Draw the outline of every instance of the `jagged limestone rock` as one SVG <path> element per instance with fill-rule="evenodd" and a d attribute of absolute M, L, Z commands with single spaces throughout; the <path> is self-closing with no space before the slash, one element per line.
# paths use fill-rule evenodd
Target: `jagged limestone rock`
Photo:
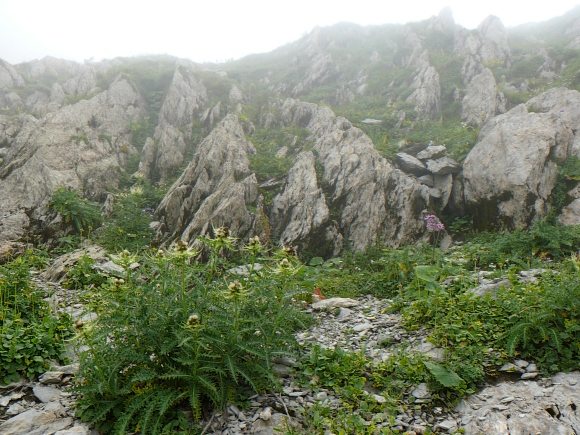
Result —
<path fill-rule="evenodd" d="M 335 116 L 330 109 L 312 104 L 289 99 L 285 101 L 281 109 L 281 119 L 285 125 L 296 125 L 308 129 L 314 142 L 313 148 L 322 173 L 317 182 L 323 188 L 328 206 L 336 224 L 334 228 L 336 237 L 355 250 L 362 250 L 375 243 L 380 242 L 396 245 L 421 238 L 424 230 L 420 215 L 421 210 L 427 207 L 430 200 L 427 187 L 421 184 L 415 179 L 394 168 L 389 162 L 378 154 L 369 138 L 361 131 L 344 118 Z M 289 215 L 278 217 L 290 223 Z"/>
<path fill-rule="evenodd" d="M 157 232 L 158 239 L 167 242 L 180 239 L 191 244 L 197 236 L 211 233 L 212 227 L 227 226 L 236 237 L 243 238 L 250 236 L 255 224 L 256 215 L 248 209 L 256 205 L 258 197 L 258 185 L 254 174 L 250 173 L 248 155 L 255 153 L 254 147 L 246 139 L 241 125 L 236 115 L 227 115 L 200 144 L 191 162 L 163 199 L 155 213 L 160 222 Z"/>
<path fill-rule="evenodd" d="M 38 120 L 32 117 L 23 118 L 15 136 L 11 138 L 10 145 L 0 167 L 0 213 L 3 217 L 0 229 L 0 240 L 14 239 L 23 236 L 31 220 L 42 220 L 50 197 L 57 188 L 62 186 L 80 190 L 87 196 L 98 198 L 117 184 L 122 167 L 131 149 L 129 142 L 131 123 L 142 116 L 143 101 L 132 85 L 125 78 L 114 82 L 109 89 L 88 100 L 83 100 L 50 113 Z"/>
<path fill-rule="evenodd" d="M 148 141 L 140 163 L 139 171 L 145 178 L 152 179 L 158 178 L 164 180 L 173 174 L 175 170 L 183 164 L 188 143 L 191 139 L 192 130 L 194 119 L 204 107 L 207 100 L 207 90 L 201 81 L 197 78 L 194 69 L 186 65 L 180 65 L 176 69 L 159 114 L 159 121 L 154 134 L 153 141 Z"/>
<path fill-rule="evenodd" d="M 479 53 L 483 62 L 498 61 L 504 62 L 509 62 L 510 56 L 510 51 L 508 43 L 508 34 L 506 28 L 498 17 L 491 15 L 486 18 L 478 27 L 479 34 L 482 36 L 482 42 L 479 51 Z"/>
<path fill-rule="evenodd" d="M 0 60 L 0 91 L 7 89 L 10 89 L 15 87 L 19 87 L 24 85 L 24 80 L 15 68 L 7 62 L 1 59 Z"/>
<path fill-rule="evenodd" d="M 288 175 L 284 190 L 274 198 L 272 209 L 273 230 L 281 243 L 292 245 L 299 242 L 306 247 L 312 235 L 324 231 L 324 225 L 328 224 L 330 214 L 323 191 L 319 186 L 315 166 L 315 158 L 313 152 L 303 152 L 297 158 Z M 333 240 L 323 240 L 327 243 L 333 243 Z M 333 247 L 335 252 L 337 247 Z"/>
<path fill-rule="evenodd" d="M 436 119 L 440 117 L 441 90 L 439 74 L 435 68 L 430 64 L 428 51 L 424 50 L 418 56 L 417 53 L 419 45 L 414 50 L 409 61 L 409 65 L 415 68 L 415 72 L 411 87 L 413 91 L 406 99 L 407 102 L 413 104 L 418 115 L 423 118 Z"/>
<path fill-rule="evenodd" d="M 575 135 L 578 125 L 577 104 L 580 100 L 580 93 L 563 89 L 555 89 L 530 100 L 526 105 L 520 105 L 506 113 L 491 119 L 480 132 L 479 141 L 467 156 L 463 164 L 464 194 L 466 205 L 476 212 L 474 216 L 477 225 L 486 225 L 499 221 L 510 227 L 524 227 L 534 220 L 544 217 L 549 210 L 549 198 L 557 180 L 558 165 L 564 162 L 575 150 L 574 145 L 579 140 Z"/>
<path fill-rule="evenodd" d="M 466 122 L 472 125 L 479 126 L 483 125 L 488 119 L 497 114 L 505 112 L 505 98 L 502 93 L 498 90 L 496 82 L 492 72 L 488 68 L 484 68 L 483 71 L 476 75 L 468 84 L 465 95 L 462 101 L 462 119 Z"/>

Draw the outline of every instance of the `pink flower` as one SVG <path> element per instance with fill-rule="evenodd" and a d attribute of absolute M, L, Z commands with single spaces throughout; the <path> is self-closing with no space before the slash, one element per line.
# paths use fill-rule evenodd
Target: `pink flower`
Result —
<path fill-rule="evenodd" d="M 431 232 L 438 232 L 446 230 L 444 225 L 435 214 L 428 214 L 423 217 L 423 218 L 426 224 L 427 230 Z"/>

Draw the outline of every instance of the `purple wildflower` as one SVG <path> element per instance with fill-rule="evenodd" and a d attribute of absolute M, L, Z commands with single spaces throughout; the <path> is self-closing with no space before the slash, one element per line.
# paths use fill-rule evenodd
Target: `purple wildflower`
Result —
<path fill-rule="evenodd" d="M 423 218 L 426 224 L 427 230 L 431 232 L 439 232 L 445 230 L 445 226 L 444 225 L 435 214 L 426 214 Z"/>

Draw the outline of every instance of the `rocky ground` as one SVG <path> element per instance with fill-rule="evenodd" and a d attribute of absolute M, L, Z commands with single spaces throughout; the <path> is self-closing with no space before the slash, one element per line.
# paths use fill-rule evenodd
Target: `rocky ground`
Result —
<path fill-rule="evenodd" d="M 448 410 L 435 406 L 410 407 L 393 421 L 383 423 L 382 430 L 404 432 L 409 435 L 426 433 L 430 430 L 439 433 L 453 433 L 462 428 L 466 433 L 517 434 L 525 433 L 560 434 L 580 434 L 580 412 L 576 409 L 580 402 L 580 372 L 558 374 L 551 378 L 541 378 L 534 363 L 518 360 L 503 367 L 514 380 L 487 386 L 478 393 L 461 402 L 454 410 Z M 426 342 L 426 333 L 422 331 L 407 332 L 402 328 L 400 315 L 388 311 L 391 301 L 366 296 L 355 299 L 331 298 L 315 303 L 309 308 L 316 321 L 313 327 L 297 335 L 298 341 L 306 347 L 316 344 L 328 348 L 336 347 L 352 351 L 364 350 L 367 356 L 376 361 L 384 360 L 400 345 L 425 353 L 435 360 L 443 358 L 443 351 Z M 34 382 L 23 381 L 0 387 L 0 435 L 28 434 L 43 435 L 85 435 L 98 433 L 74 418 L 74 395 L 68 390 L 78 365 L 74 363 L 63 367 L 54 366 Z M 340 406 L 340 400 L 329 390 L 311 390 L 298 385 L 293 376 L 296 363 L 289 359 L 279 359 L 275 367 L 283 382 L 282 392 L 251 396 L 248 408 L 242 409 L 232 405 L 222 412 L 217 412 L 204 423 L 204 434 L 273 434 L 293 427 L 300 430 L 300 421 L 306 409 L 317 403 L 331 407 Z M 35 276 L 35 281 L 47 291 L 49 301 L 55 308 L 69 312 L 79 328 L 93 316 L 85 313 L 74 292 Z M 406 401 L 424 404 L 430 403 L 430 393 L 426 384 L 419 384 L 406 392 Z M 375 395 L 378 403 L 386 398 Z M 75 359 L 75 353 L 71 348 L 71 356 Z"/>

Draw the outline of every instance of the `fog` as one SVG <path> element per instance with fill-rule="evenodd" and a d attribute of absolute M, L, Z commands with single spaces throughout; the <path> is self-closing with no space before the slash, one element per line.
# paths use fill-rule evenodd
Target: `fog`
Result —
<path fill-rule="evenodd" d="M 451 7 L 456 23 L 468 28 L 475 28 L 487 15 L 497 15 L 508 28 L 529 22 L 542 21 L 561 15 L 574 7 L 578 0 L 554 0 L 547 2 L 527 2 L 503 0 L 492 0 L 476 2 L 461 0 L 416 0 L 396 1 L 384 0 L 330 1 L 294 0 L 290 2 L 258 0 L 231 1 L 227 0 L 199 1 L 167 0 L 163 1 L 107 0 L 92 2 L 81 0 L 0 0 L 0 58 L 15 63 L 47 56 L 59 57 L 79 61 L 147 54 L 167 54 L 202 62 L 223 61 L 238 58 L 251 53 L 265 52 L 297 39 L 317 26 L 326 26 L 345 21 L 366 25 L 420 21 L 435 15 L 446 6 Z"/>

